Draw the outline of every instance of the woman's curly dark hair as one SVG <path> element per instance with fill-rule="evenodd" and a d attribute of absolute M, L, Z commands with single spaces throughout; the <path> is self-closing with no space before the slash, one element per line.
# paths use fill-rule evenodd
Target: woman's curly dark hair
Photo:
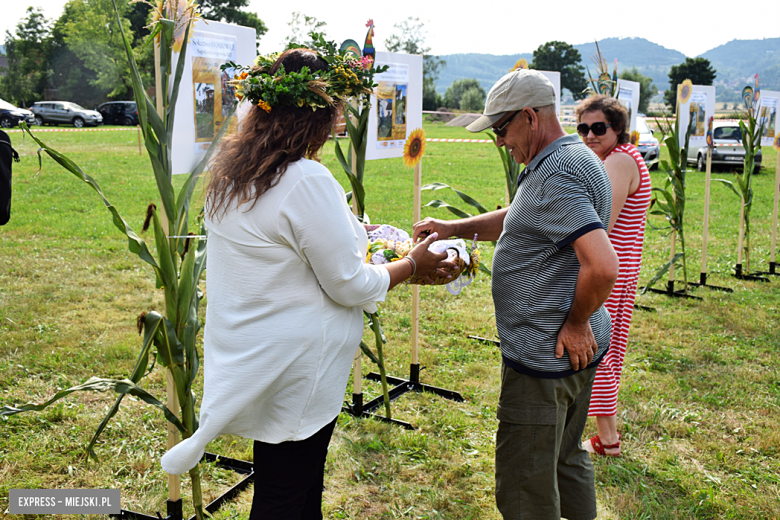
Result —
<path fill-rule="evenodd" d="M 601 111 L 605 116 L 612 129 L 618 134 L 618 144 L 624 144 L 629 142 L 630 138 L 628 131 L 629 125 L 628 114 L 626 110 L 618 100 L 604 95 L 593 95 L 583 101 L 576 109 L 577 122 L 579 123 L 583 114 L 589 112 Z"/>
<path fill-rule="evenodd" d="M 308 107 L 273 107 L 269 113 L 253 105 L 241 123 L 239 133 L 225 137 L 214 159 L 210 164 L 211 180 L 206 191 L 207 213 L 210 218 L 220 217 L 235 202 L 235 208 L 245 203 L 252 203 L 251 209 L 261 195 L 277 184 L 289 165 L 304 157 L 317 160 L 317 154 L 328 140 L 331 130 L 342 113 L 342 106 L 338 104 L 325 108 L 320 108 L 314 111 Z M 271 75 L 283 65 L 286 71 L 298 71 L 306 65 L 312 71 L 327 69 L 327 64 L 314 50 L 298 48 L 289 50 L 281 54 L 270 70 Z"/>

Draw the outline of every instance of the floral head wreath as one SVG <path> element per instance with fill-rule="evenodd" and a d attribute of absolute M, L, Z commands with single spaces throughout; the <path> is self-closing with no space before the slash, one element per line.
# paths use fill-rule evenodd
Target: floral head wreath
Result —
<path fill-rule="evenodd" d="M 312 111 L 334 105 L 348 98 L 363 96 L 364 104 L 369 102 L 368 96 L 376 85 L 373 81 L 374 74 L 384 72 L 388 67 L 372 68 L 373 60 L 369 57 L 357 58 L 353 55 L 336 49 L 335 42 L 327 42 L 321 34 L 310 33 L 313 43 L 311 47 L 329 65 L 325 69 L 314 71 L 305 66 L 299 71 L 286 71 L 282 64 L 274 74 L 269 72 L 281 53 L 276 53 L 265 56 L 258 56 L 253 67 L 247 68 L 231 63 L 224 65 L 222 69 L 230 67 L 240 71 L 231 83 L 236 86 L 236 96 L 239 101 L 244 99 L 268 112 L 277 107 L 289 106 L 310 107 Z"/>

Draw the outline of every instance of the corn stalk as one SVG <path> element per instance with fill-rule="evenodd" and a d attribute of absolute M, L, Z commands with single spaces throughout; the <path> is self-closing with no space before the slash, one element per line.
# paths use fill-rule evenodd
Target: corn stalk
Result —
<path fill-rule="evenodd" d="M 664 216 L 668 222 L 668 226 L 661 228 L 656 227 L 650 224 L 654 229 L 669 229 L 680 243 L 680 253 L 673 255 L 669 262 L 661 266 L 643 290 L 643 294 L 662 278 L 671 267 L 681 260 L 682 264 L 684 280 L 683 292 L 687 290 L 687 263 L 684 222 L 686 197 L 685 193 L 687 166 L 687 154 L 690 138 L 691 128 L 688 124 L 685 132 L 684 145 L 680 148 L 679 134 L 680 130 L 679 125 L 680 118 L 676 117 L 673 126 L 667 118 L 665 125 L 659 125 L 664 136 L 663 141 L 668 149 L 670 161 L 661 160 L 661 168 L 666 174 L 666 180 L 663 188 L 653 188 L 654 195 L 649 210 L 650 214 Z"/>
<path fill-rule="evenodd" d="M 742 137 L 742 142 L 745 152 L 742 173 L 734 172 L 734 181 L 723 179 L 713 179 L 729 188 L 740 200 L 741 223 L 744 227 L 739 231 L 744 233 L 741 245 L 744 256 L 744 274 L 750 273 L 750 216 L 753 200 L 752 178 L 755 167 L 755 156 L 760 147 L 760 142 L 764 124 L 759 125 L 754 108 L 751 101 L 746 107 L 747 125 L 743 120 L 739 121 Z"/>
<path fill-rule="evenodd" d="M 188 223 L 191 197 L 204 169 L 228 126 L 223 125 L 202 160 L 190 174 L 177 195 L 171 181 L 173 172 L 170 149 L 174 125 L 175 111 L 192 21 L 199 16 L 194 6 L 177 13 L 176 6 L 165 3 L 159 12 L 161 16 L 150 36 L 160 38 L 160 61 L 157 73 L 162 79 L 162 115 L 158 114 L 143 85 L 130 45 L 121 32 L 132 74 L 132 83 L 142 132 L 161 200 L 161 211 L 154 203 L 148 206 L 144 230 L 151 226 L 154 234 L 155 255 L 121 215 L 119 211 L 104 195 L 98 182 L 67 157 L 45 144 L 22 123 L 23 128 L 39 146 L 39 162 L 43 152 L 95 191 L 110 214 L 114 225 L 128 238 L 128 249 L 153 268 L 157 289 L 162 289 L 165 299 L 165 313 L 154 312 L 142 313 L 137 319 L 139 334 L 143 334 L 143 342 L 134 368 L 128 379 L 91 378 L 83 384 L 61 391 L 44 403 L 1 408 L 0 417 L 28 411 L 39 411 L 69 394 L 79 391 L 112 391 L 118 394 L 114 403 L 99 425 L 86 449 L 88 455 L 97 459 L 94 446 L 108 423 L 116 414 L 125 395 L 132 395 L 160 409 L 168 421 L 175 426 L 185 440 L 199 428 L 195 407 L 196 397 L 192 390 L 200 362 L 195 342 L 201 326 L 198 316 L 199 304 L 203 296 L 199 283 L 206 264 L 206 241 L 189 237 Z M 171 373 L 181 410 L 173 411 L 140 386 L 139 381 L 153 370 L 155 361 Z M 204 519 L 199 465 L 189 471 L 192 482 L 193 505 L 198 520 Z M 183 28 L 180 60 L 172 71 L 175 32 Z M 205 235 L 206 231 L 201 223 L 200 234 Z M 121 29 L 121 23 L 114 3 L 118 23 Z"/>

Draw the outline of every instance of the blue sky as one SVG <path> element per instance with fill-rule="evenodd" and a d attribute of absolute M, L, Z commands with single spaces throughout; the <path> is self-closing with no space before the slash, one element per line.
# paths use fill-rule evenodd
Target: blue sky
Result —
<path fill-rule="evenodd" d="M 710 8 L 703 4 L 673 0 L 660 0 L 652 2 L 607 2 L 560 0 L 556 2 L 524 2 L 509 0 L 447 2 L 411 0 L 394 0 L 389 10 L 385 4 L 374 8 L 363 2 L 344 2 L 339 4 L 317 0 L 297 0 L 293 2 L 270 2 L 266 0 L 250 0 L 249 10 L 257 12 L 270 29 L 261 42 L 261 52 L 277 51 L 288 34 L 293 11 L 298 11 L 326 22 L 326 34 L 331 39 L 341 41 L 350 37 L 362 44 L 366 33 L 365 22 L 373 16 L 376 28 L 375 45 L 383 51 L 385 39 L 394 32 L 394 25 L 411 16 L 419 17 L 427 29 L 427 43 L 435 54 L 475 53 L 508 54 L 531 52 L 545 41 L 560 40 L 575 44 L 611 37 L 642 37 L 668 48 L 678 50 L 691 57 L 734 39 L 772 38 L 780 36 L 780 25 L 775 16 L 769 17 L 761 15 L 778 11 L 777 3 L 767 0 L 759 0 L 747 3 L 753 14 L 736 6 L 727 10 Z M 3 35 L 23 17 L 28 5 L 41 7 L 48 18 L 58 18 L 67 0 L 2 0 L 3 10 L 0 26 Z"/>

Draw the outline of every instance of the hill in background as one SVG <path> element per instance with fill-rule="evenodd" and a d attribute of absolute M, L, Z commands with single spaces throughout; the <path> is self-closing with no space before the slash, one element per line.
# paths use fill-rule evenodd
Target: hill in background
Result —
<path fill-rule="evenodd" d="M 761 89 L 780 90 L 780 38 L 759 40 L 735 40 L 706 52 L 700 56 L 710 60 L 718 74 L 715 82 L 718 87 L 718 101 L 735 101 L 739 99 L 738 93 L 755 73 L 759 73 Z M 618 72 L 635 67 L 643 74 L 652 78 L 657 88 L 662 91 L 669 87 L 668 74 L 671 66 L 684 62 L 686 56 L 678 51 L 666 48 L 642 38 L 609 38 L 599 41 L 599 46 L 611 69 L 615 58 L 618 58 Z M 524 58 L 530 63 L 533 57 L 532 52 L 509 55 L 467 54 L 441 55 L 447 63 L 437 82 L 437 90 L 442 93 L 457 79 L 468 78 L 477 78 L 486 91 L 502 76 L 508 72 L 519 58 Z M 593 73 L 595 66 L 591 58 L 596 52 L 595 42 L 574 45 L 582 57 L 582 65 Z"/>

